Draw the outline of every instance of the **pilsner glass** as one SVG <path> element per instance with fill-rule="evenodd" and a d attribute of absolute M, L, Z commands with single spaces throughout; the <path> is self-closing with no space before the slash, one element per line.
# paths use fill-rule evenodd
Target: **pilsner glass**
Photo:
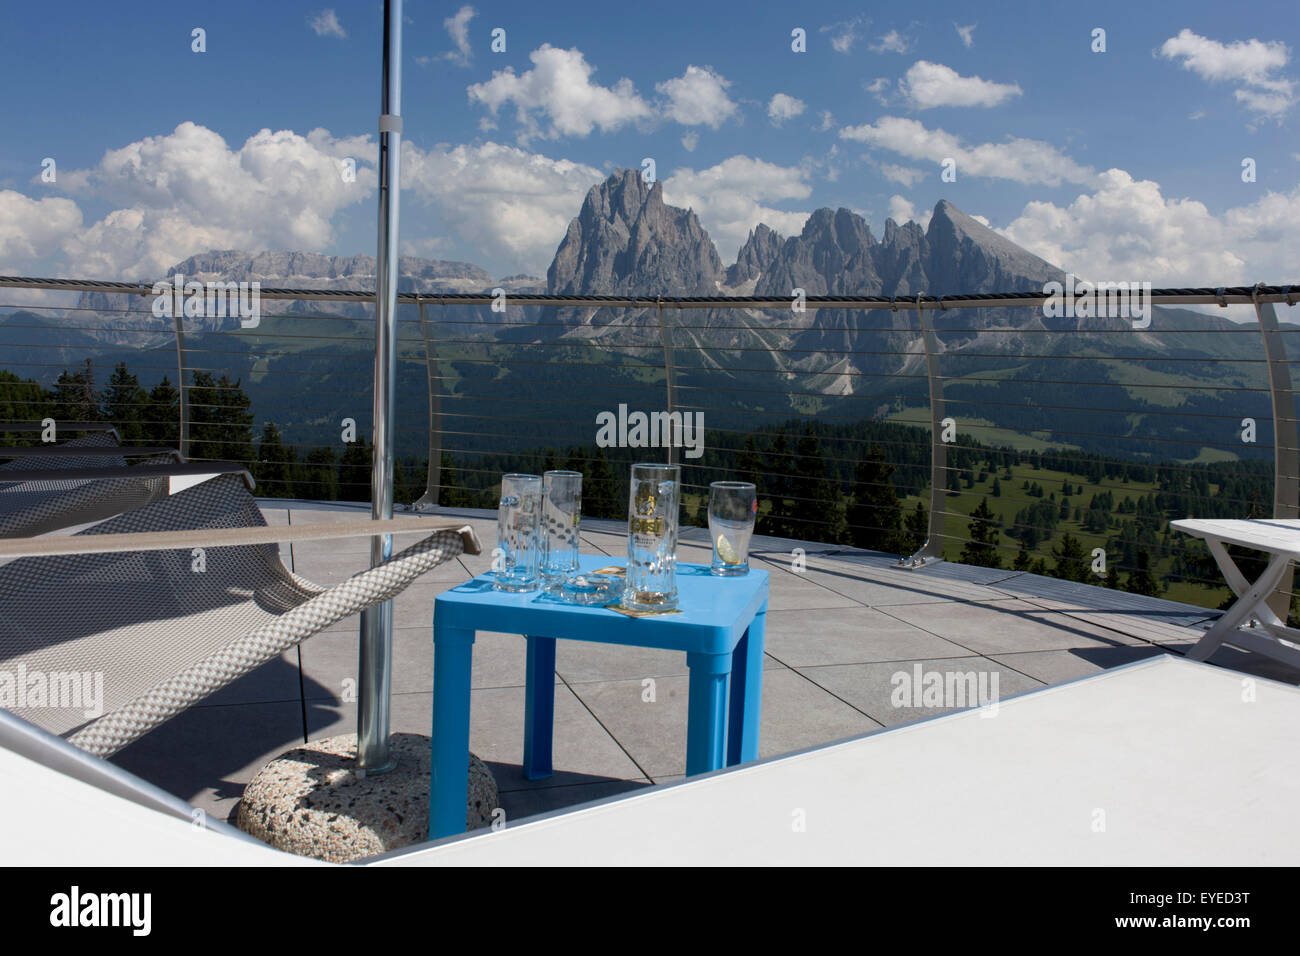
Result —
<path fill-rule="evenodd" d="M 512 474 L 503 475 L 498 515 L 497 549 L 494 554 L 495 590 L 518 592 L 537 590 L 540 586 L 540 518 L 542 507 L 543 480 L 540 475 Z"/>
<path fill-rule="evenodd" d="M 629 505 L 628 557 L 623 605 L 631 610 L 672 610 L 677 608 L 676 566 L 680 489 L 680 466 L 661 464 L 636 464 L 632 466 Z"/>
<path fill-rule="evenodd" d="M 544 493 L 541 518 L 542 576 L 545 583 L 558 585 L 569 575 L 577 572 L 579 565 L 579 535 L 581 516 L 581 500 L 582 474 L 576 471 L 553 470 L 544 472 Z"/>
<path fill-rule="evenodd" d="M 710 484 L 708 511 L 708 523 L 713 546 L 711 573 L 720 576 L 737 576 L 749 573 L 748 554 L 756 519 L 757 501 L 755 485 L 747 482 L 719 481 Z"/>

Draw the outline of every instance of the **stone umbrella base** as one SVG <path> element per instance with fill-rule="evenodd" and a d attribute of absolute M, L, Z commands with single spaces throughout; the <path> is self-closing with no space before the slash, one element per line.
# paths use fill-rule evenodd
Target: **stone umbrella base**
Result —
<path fill-rule="evenodd" d="M 362 778 L 356 773 L 356 735 L 343 735 L 320 740 L 288 751 L 264 766 L 248 785 L 239 804 L 236 825 L 245 832 L 285 852 L 337 863 L 342 863 L 427 841 L 431 746 L 429 737 L 399 732 L 391 736 L 391 749 L 399 764 L 389 772 Z M 489 825 L 500 800 L 495 780 L 484 763 L 470 754 L 467 823 L 469 830 Z"/>

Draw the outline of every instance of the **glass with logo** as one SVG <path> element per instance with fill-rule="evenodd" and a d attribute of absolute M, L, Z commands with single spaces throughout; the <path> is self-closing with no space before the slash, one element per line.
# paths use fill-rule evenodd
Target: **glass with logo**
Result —
<path fill-rule="evenodd" d="M 708 523 L 713 546 L 711 573 L 720 576 L 737 576 L 749 573 L 748 554 L 756 519 L 757 501 L 755 485 L 747 482 L 717 481 L 710 484 L 708 508 Z"/>
<path fill-rule="evenodd" d="M 542 557 L 541 572 L 544 584 L 549 587 L 561 585 L 565 579 L 578 571 L 582 476 L 580 472 L 564 470 L 551 470 L 544 473 L 544 490 L 541 519 L 541 535 Z"/>
<path fill-rule="evenodd" d="M 540 587 L 541 545 L 540 522 L 542 510 L 543 478 L 536 475 L 511 473 L 502 477 L 498 516 L 497 546 L 493 554 L 494 588 L 501 591 L 520 592 L 536 590 Z"/>
<path fill-rule="evenodd" d="M 676 559 L 680 489 L 680 466 L 664 464 L 637 464 L 632 466 L 629 499 L 628 556 L 623 606 L 632 610 L 672 610 L 677 608 Z"/>

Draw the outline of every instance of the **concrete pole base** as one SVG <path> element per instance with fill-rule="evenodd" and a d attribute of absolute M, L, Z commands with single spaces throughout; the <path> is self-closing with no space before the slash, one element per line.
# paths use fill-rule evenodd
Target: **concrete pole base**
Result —
<path fill-rule="evenodd" d="M 343 735 L 312 742 L 284 753 L 263 767 L 248 785 L 239 804 L 236 825 L 245 832 L 285 852 L 339 864 L 427 841 L 431 739 L 417 734 L 398 733 L 391 736 L 391 750 L 399 766 L 381 775 L 361 778 L 356 771 L 356 735 Z M 467 826 L 472 829 L 489 825 L 500 800 L 495 780 L 484 762 L 470 754 Z"/>

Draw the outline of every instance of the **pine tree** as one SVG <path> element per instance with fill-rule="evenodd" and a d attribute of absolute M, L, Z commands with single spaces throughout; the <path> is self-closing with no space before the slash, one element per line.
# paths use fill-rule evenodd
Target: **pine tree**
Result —
<path fill-rule="evenodd" d="M 1149 551 L 1142 549 L 1136 553 L 1136 569 L 1130 572 L 1124 587 L 1126 592 L 1149 596 L 1157 596 L 1160 591 L 1159 585 L 1151 570 Z"/>
<path fill-rule="evenodd" d="M 793 457 L 790 451 L 788 439 L 784 429 L 778 429 L 767 457 L 769 465 L 761 476 L 761 482 L 757 485 L 761 497 L 769 501 L 770 505 L 766 513 L 760 515 L 756 530 L 765 535 L 776 537 L 795 538 L 799 536 L 792 520 L 792 507 L 788 498 L 792 492 Z"/>
<path fill-rule="evenodd" d="M 822 454 L 819 441 L 811 425 L 807 425 L 796 447 L 795 482 L 793 492 L 792 517 L 797 524 L 799 538 L 828 543 L 841 543 L 844 537 L 845 519 L 844 502 L 837 483 L 828 478 L 828 465 Z"/>
<path fill-rule="evenodd" d="M 141 388 L 137 377 L 129 372 L 125 362 L 120 362 L 115 368 L 101 397 L 103 416 L 105 420 L 113 424 L 125 444 L 137 444 L 144 440 L 145 429 L 142 423 L 148 399 L 146 392 Z"/>
<path fill-rule="evenodd" d="M 909 556 L 919 550 L 926 542 L 928 538 L 928 512 L 922 503 L 918 501 L 914 509 L 908 513 L 904 521 L 904 527 L 900 542 L 900 553 Z"/>
<path fill-rule="evenodd" d="M 82 368 L 76 372 L 71 373 L 67 371 L 61 373 L 55 385 L 56 399 L 56 420 L 61 423 L 74 422 L 92 422 L 101 420 L 100 407 L 100 400 L 95 388 L 93 362 L 87 357 Z"/>
<path fill-rule="evenodd" d="M 441 507 L 454 508 L 470 507 L 469 496 L 462 485 L 460 473 L 450 453 L 442 452 L 439 473 L 439 485 L 437 502 Z M 572 466 L 566 463 L 566 469 Z"/>
<path fill-rule="evenodd" d="M 604 448 L 597 447 L 591 457 L 588 473 L 584 475 L 583 492 L 583 510 L 586 515 L 595 518 L 610 518 L 615 519 L 626 518 L 628 510 L 627 499 L 619 493 L 620 484 L 617 480 L 608 460 Z"/>
<path fill-rule="evenodd" d="M 873 445 L 867 455 L 859 460 L 855 468 L 853 504 L 847 510 L 848 533 L 852 544 L 858 547 L 899 554 L 900 536 L 903 516 L 901 502 L 892 481 L 895 465 L 886 461 L 884 453 L 878 446 Z"/>
<path fill-rule="evenodd" d="M 47 395 L 38 382 L 30 379 L 25 380 L 5 370 L 0 370 L 0 421 L 9 422 L 38 422 L 47 415 Z M 0 444 L 22 444 L 22 441 L 12 437 L 0 437 Z"/>
<path fill-rule="evenodd" d="M 366 438 L 362 437 L 348 444 L 340 460 L 339 477 L 339 499 L 346 501 L 372 501 L 372 448 Z"/>
<path fill-rule="evenodd" d="M 761 488 L 761 477 L 764 470 L 763 460 L 759 454 L 755 440 L 754 435 L 747 435 L 745 440 L 744 449 L 736 456 L 735 467 L 738 476 L 738 480 L 754 484 L 756 489 Z"/>
<path fill-rule="evenodd" d="M 300 469 L 301 485 L 299 493 L 306 500 L 332 501 L 338 500 L 338 481 L 334 451 L 328 447 L 317 447 L 308 452 Z"/>
<path fill-rule="evenodd" d="M 1024 572 L 1029 570 L 1031 562 L 1029 554 L 1022 544 L 1014 559 L 1012 566 L 1013 570 Z"/>
<path fill-rule="evenodd" d="M 1087 582 L 1090 569 L 1086 553 L 1080 541 L 1071 534 L 1067 533 L 1063 536 L 1059 550 L 1053 547 L 1052 553 L 1057 562 L 1051 573 L 1056 577 L 1078 582 Z"/>
<path fill-rule="evenodd" d="M 963 563 L 993 568 L 1002 568 L 1002 562 L 997 547 L 1000 536 L 996 516 L 988 506 L 986 498 L 982 498 L 981 502 L 971 514 L 972 521 L 967 525 L 970 538 L 964 545 L 961 554 L 961 559 Z"/>
<path fill-rule="evenodd" d="M 179 393 L 165 375 L 159 383 L 149 391 L 141 419 L 144 439 L 152 444 L 179 447 Z"/>
<path fill-rule="evenodd" d="M 223 460 L 249 464 L 254 462 L 253 429 L 254 417 L 249 410 L 250 400 L 243 390 L 239 379 L 231 380 L 225 373 L 215 380 L 211 372 L 195 371 L 187 395 L 187 406 L 191 424 L 190 433 L 190 457 L 197 459 Z"/>
<path fill-rule="evenodd" d="M 1001 484 L 999 478 L 994 476 L 991 492 L 993 497 L 1001 497 L 1002 493 Z"/>
<path fill-rule="evenodd" d="M 259 495 L 263 497 L 294 497 L 293 483 L 296 461 L 296 454 L 293 448 L 284 446 L 277 426 L 272 422 L 267 422 L 258 446 L 257 459 L 252 468 Z"/>

